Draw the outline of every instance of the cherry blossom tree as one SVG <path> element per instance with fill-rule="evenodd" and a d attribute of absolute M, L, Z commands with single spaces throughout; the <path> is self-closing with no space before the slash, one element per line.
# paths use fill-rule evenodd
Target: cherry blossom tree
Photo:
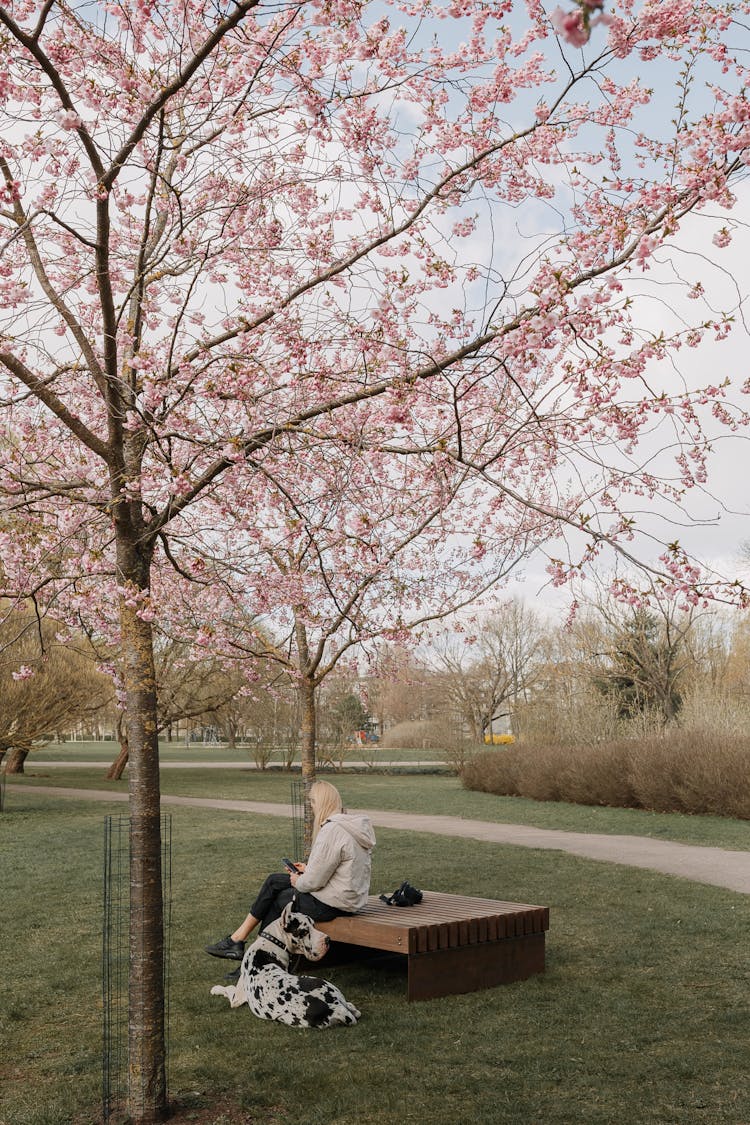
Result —
<path fill-rule="evenodd" d="M 412 637 L 416 630 L 470 605 L 504 580 L 538 536 L 543 536 L 547 521 L 533 510 L 519 510 L 511 528 L 487 527 L 485 515 L 469 486 L 469 470 L 434 454 L 426 458 L 416 452 L 392 465 L 383 450 L 360 448 L 355 460 L 348 445 L 341 450 L 330 448 L 324 461 L 312 469 L 296 459 L 294 482 L 281 480 L 282 466 L 274 467 L 272 480 L 263 479 L 272 471 L 267 464 L 251 486 L 235 495 L 231 510 L 209 522 L 210 532 L 199 558 L 212 548 L 225 563 L 222 576 L 224 610 L 201 629 L 202 641 L 229 660 L 265 661 L 297 685 L 301 723 L 301 772 L 307 791 L 316 775 L 316 696 L 323 681 L 343 663 L 374 655 L 377 640 Z M 261 616 L 250 621 L 241 609 L 249 602 Z M 180 612 L 173 610 L 173 617 L 191 621 L 188 601 Z M 216 527 L 226 525 L 225 538 L 217 551 Z M 213 593 L 218 594 L 218 570 L 213 571 Z"/>
<path fill-rule="evenodd" d="M 0 6 L 0 361 L 4 425 L 0 446 L 3 594 L 86 622 L 119 646 L 130 753 L 131 889 L 129 1113 L 136 1124 L 165 1115 L 157 709 L 152 633 L 176 583 L 194 581 L 211 621 L 211 590 L 222 585 L 236 551 L 239 571 L 263 526 L 233 520 L 239 497 L 298 495 L 297 483 L 323 471 L 334 450 L 356 465 L 364 451 L 378 451 L 388 472 L 408 457 L 466 471 L 464 502 L 482 510 L 486 539 L 531 520 L 541 543 L 566 526 L 581 554 L 551 564 L 554 581 L 564 581 L 608 543 L 632 552 L 635 503 L 678 502 L 706 477 L 707 422 L 731 428 L 741 422 L 717 380 L 695 387 L 673 373 L 684 350 L 729 333 L 733 310 L 712 311 L 709 270 L 680 256 L 680 226 L 691 212 L 706 212 L 718 253 L 733 237 L 733 185 L 743 177 L 750 133 L 745 43 L 748 5 L 685 0 L 622 0 L 597 21 L 600 5 L 577 3 L 579 34 L 539 1 L 456 2 L 328 0 L 262 5 L 259 0 L 69 3 L 58 0 L 15 0 Z M 657 326 L 637 295 L 637 279 L 672 261 L 671 288 L 694 298 L 695 316 Z M 695 600 L 706 594 L 704 576 L 676 541 L 663 549 L 661 582 Z"/>

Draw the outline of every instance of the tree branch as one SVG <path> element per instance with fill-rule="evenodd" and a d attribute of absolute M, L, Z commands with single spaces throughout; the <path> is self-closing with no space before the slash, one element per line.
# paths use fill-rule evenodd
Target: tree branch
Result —
<path fill-rule="evenodd" d="M 48 276 L 28 218 L 19 200 L 13 198 L 13 219 L 24 242 L 35 274 L 44 292 L 51 304 L 64 320 L 70 329 L 85 358 L 93 379 L 101 391 L 104 385 L 104 373 L 89 340 L 77 319 L 62 297 L 53 287 Z M 10 167 L 4 157 L 0 156 L 0 170 L 8 188 L 12 189 L 14 182 Z"/>
<path fill-rule="evenodd" d="M 218 25 L 172 82 L 165 86 L 144 113 L 130 136 L 114 158 L 106 172 L 103 171 L 101 179 L 102 188 L 108 193 L 134 149 L 146 133 L 151 123 L 173 96 L 185 87 L 203 63 L 208 59 L 215 48 L 231 30 L 242 22 L 248 12 L 259 5 L 259 0 L 238 0 L 235 11 Z"/>
<path fill-rule="evenodd" d="M 111 454 L 108 444 L 93 433 L 80 418 L 73 414 L 49 386 L 41 380 L 20 360 L 8 352 L 0 351 L 0 361 L 10 373 L 20 380 L 84 445 L 104 461 L 109 464 Z"/>

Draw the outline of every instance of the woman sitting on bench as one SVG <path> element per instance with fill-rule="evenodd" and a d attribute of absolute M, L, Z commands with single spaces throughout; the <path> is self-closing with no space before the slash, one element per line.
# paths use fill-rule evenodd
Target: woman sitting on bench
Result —
<path fill-rule="evenodd" d="M 307 863 L 297 863 L 297 873 L 275 873 L 267 877 L 243 922 L 233 933 L 205 949 L 212 956 L 241 961 L 244 954 L 245 943 L 251 932 L 260 924 L 261 931 L 279 916 L 286 904 L 296 897 L 298 910 L 316 921 L 329 921 L 337 916 L 355 914 L 365 906 L 369 895 L 371 871 L 371 854 L 376 842 L 372 825 L 367 816 L 345 813 L 338 790 L 328 782 L 318 780 L 310 788 L 310 802 L 314 818 L 312 847 Z"/>

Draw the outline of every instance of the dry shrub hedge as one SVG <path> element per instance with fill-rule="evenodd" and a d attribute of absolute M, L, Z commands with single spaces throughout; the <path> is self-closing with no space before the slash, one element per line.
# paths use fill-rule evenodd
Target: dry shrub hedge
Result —
<path fill-rule="evenodd" d="M 648 809 L 654 811 L 721 815 L 750 820 L 750 737 L 677 729 L 639 739 L 613 741 L 593 746 L 554 746 L 548 742 L 536 743 L 520 742 L 512 746 L 479 751 L 465 766 L 460 775 L 465 788 L 502 795 L 518 796 L 541 800 Z"/>
<path fill-rule="evenodd" d="M 435 721 L 404 721 L 389 729 L 384 733 L 381 743 L 382 747 L 389 749 L 444 749 L 447 741 L 445 725 Z"/>

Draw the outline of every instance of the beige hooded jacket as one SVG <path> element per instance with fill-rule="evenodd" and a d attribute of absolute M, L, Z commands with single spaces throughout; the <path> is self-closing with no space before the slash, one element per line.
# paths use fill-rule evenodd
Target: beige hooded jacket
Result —
<path fill-rule="evenodd" d="M 371 854 L 376 842 L 372 824 L 366 816 L 341 812 L 332 816 L 322 825 L 311 850 L 305 871 L 296 881 L 296 889 L 311 894 L 328 905 L 348 913 L 355 913 L 363 908 L 369 895 L 371 871 Z"/>

